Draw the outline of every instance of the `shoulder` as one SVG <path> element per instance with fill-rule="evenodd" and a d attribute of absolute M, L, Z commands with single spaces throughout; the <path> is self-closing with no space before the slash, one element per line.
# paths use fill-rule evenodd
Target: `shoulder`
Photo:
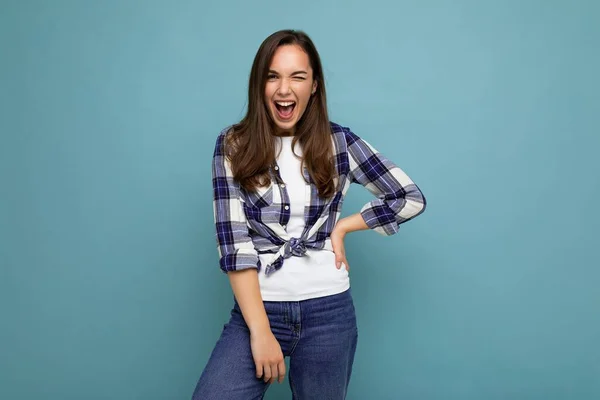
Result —
<path fill-rule="evenodd" d="M 346 133 L 344 132 L 350 131 L 350 129 L 335 122 L 331 121 L 330 122 L 331 131 L 332 135 L 343 135 Z"/>
<path fill-rule="evenodd" d="M 332 135 L 334 136 L 334 140 L 339 144 L 343 143 L 345 147 L 350 146 L 361 138 L 353 132 L 349 127 L 338 124 L 334 122 L 330 121 L 331 131 Z"/>
<path fill-rule="evenodd" d="M 225 153 L 226 147 L 228 143 L 227 138 L 233 131 L 233 129 L 234 125 L 230 125 L 220 130 L 216 138 L 215 145 L 215 156 L 218 155 L 222 155 Z"/>
<path fill-rule="evenodd" d="M 217 136 L 217 142 L 223 142 L 226 137 L 233 132 L 234 125 L 228 125 L 219 131 L 219 133 Z"/>

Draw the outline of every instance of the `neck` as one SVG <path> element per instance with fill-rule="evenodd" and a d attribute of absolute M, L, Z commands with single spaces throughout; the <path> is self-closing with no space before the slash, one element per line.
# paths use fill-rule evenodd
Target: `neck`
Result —
<path fill-rule="evenodd" d="M 276 127 L 274 133 L 275 136 L 284 137 L 294 136 L 295 134 L 295 129 L 289 130 L 282 130 Z"/>

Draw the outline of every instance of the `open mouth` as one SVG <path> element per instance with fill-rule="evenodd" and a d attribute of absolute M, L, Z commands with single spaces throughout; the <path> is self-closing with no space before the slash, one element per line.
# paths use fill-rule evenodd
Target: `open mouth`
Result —
<path fill-rule="evenodd" d="M 275 101 L 275 107 L 279 118 L 283 120 L 287 120 L 291 118 L 296 105 L 297 104 L 293 101 Z"/>

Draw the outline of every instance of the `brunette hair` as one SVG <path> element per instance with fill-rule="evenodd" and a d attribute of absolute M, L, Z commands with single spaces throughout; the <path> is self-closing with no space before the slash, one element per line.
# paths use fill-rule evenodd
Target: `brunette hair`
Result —
<path fill-rule="evenodd" d="M 254 191 L 257 187 L 269 185 L 271 181 L 269 171 L 275 162 L 275 125 L 265 102 L 265 88 L 270 64 L 277 49 L 284 45 L 297 45 L 308 55 L 314 78 L 317 84 L 316 92 L 310 97 L 304 113 L 296 124 L 293 145 L 300 143 L 303 150 L 303 164 L 307 169 L 311 179 L 317 188 L 320 198 L 330 198 L 335 192 L 334 178 L 335 174 L 331 128 L 328 116 L 324 77 L 320 57 L 312 41 L 305 32 L 294 30 L 282 30 L 272 34 L 263 41 L 254 59 L 249 78 L 248 103 L 247 113 L 241 121 L 233 126 L 228 138 L 226 147 L 234 178 L 246 191 Z"/>

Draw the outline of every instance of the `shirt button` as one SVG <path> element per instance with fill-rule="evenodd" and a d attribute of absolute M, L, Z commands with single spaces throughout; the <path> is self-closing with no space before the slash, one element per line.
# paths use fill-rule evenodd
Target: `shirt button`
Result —
<path fill-rule="evenodd" d="M 283 229 L 287 229 L 287 225 L 283 225 Z"/>
<path fill-rule="evenodd" d="M 277 166 L 274 167 L 275 170 L 279 170 L 279 167 Z"/>
<path fill-rule="evenodd" d="M 289 206 L 287 204 L 284 208 L 285 210 L 289 210 Z"/>
<path fill-rule="evenodd" d="M 280 186 L 281 188 L 285 188 L 285 184 L 281 184 Z"/>

